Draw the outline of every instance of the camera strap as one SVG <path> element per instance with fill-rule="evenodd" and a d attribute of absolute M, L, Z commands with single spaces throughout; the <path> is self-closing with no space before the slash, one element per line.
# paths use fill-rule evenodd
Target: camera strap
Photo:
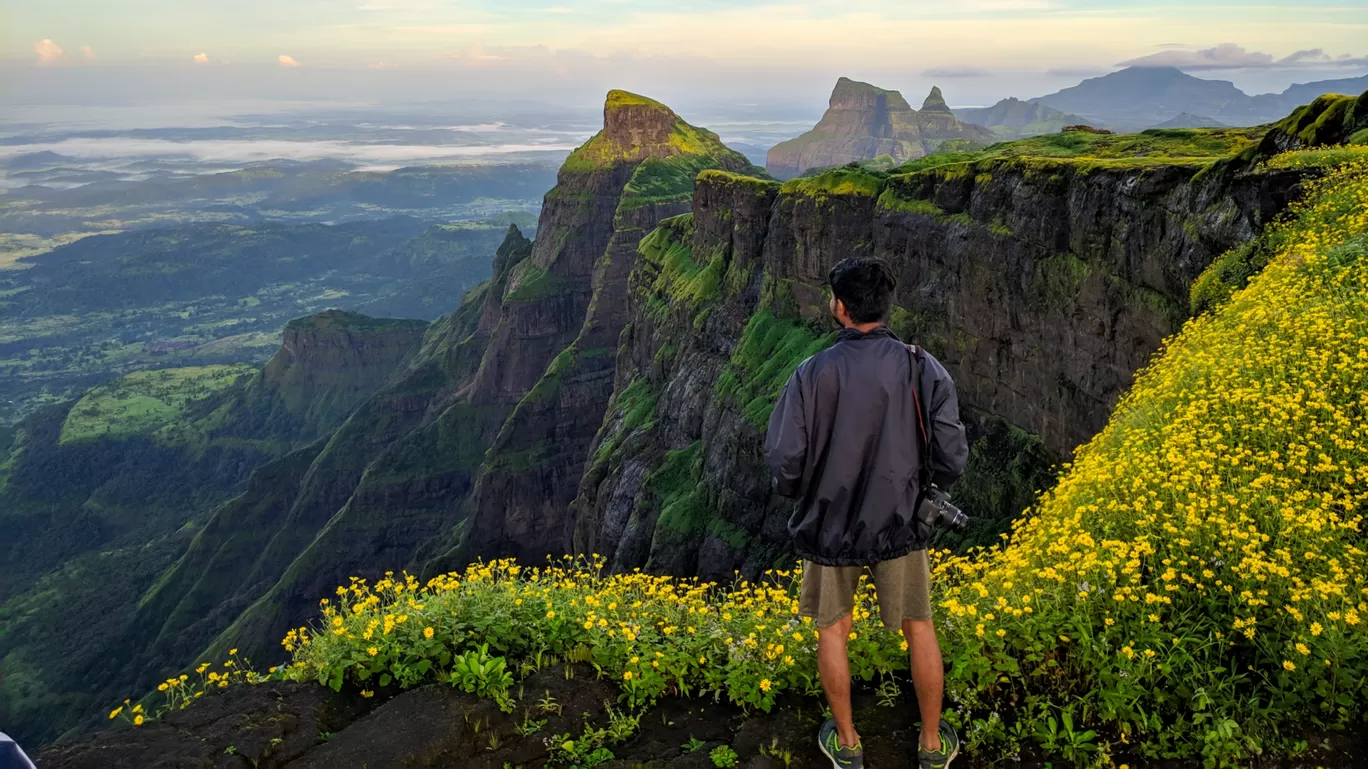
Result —
<path fill-rule="evenodd" d="M 931 458 L 933 443 L 927 426 L 930 416 L 924 412 L 920 391 L 922 375 L 922 350 L 917 345 L 905 344 L 908 351 L 911 374 L 911 391 L 913 396 L 917 419 L 918 433 L 921 440 L 919 478 L 922 494 L 930 487 L 930 476 Z"/>

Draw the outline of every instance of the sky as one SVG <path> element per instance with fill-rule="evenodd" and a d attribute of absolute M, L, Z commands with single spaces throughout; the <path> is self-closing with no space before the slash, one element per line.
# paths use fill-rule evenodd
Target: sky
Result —
<path fill-rule="evenodd" d="M 244 0 L 0 0 L 0 104 L 128 104 L 213 99 L 310 99 L 370 102 L 494 98 L 525 99 L 575 106 L 600 98 L 608 87 L 628 88 L 677 103 L 770 104 L 814 100 L 820 107 L 836 78 L 843 75 L 902 90 L 915 103 L 936 83 L 955 107 L 987 104 L 1010 94 L 1028 99 L 1132 63 L 1178 66 L 1198 76 L 1232 81 L 1251 94 L 1281 90 L 1290 84 L 1368 73 L 1368 1 L 1356 0 L 1257 0 L 1246 2 L 1116 0 L 1086 3 L 1069 0 L 806 0 Z"/>

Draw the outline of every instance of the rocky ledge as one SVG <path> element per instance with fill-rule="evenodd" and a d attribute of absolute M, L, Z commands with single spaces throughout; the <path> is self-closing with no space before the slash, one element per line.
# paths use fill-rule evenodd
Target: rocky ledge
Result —
<path fill-rule="evenodd" d="M 232 687 L 146 726 L 121 728 L 48 747 L 34 757 L 40 769 L 503 769 L 559 766 L 606 769 L 712 769 L 724 765 L 749 769 L 824 769 L 829 763 L 815 745 L 815 733 L 825 713 L 818 697 L 784 697 L 768 714 L 708 700 L 673 698 L 634 714 L 616 704 L 617 690 L 585 665 L 549 667 L 530 675 L 514 688 L 518 696 L 508 713 L 490 701 L 438 684 L 366 699 L 355 693 L 335 693 L 318 685 L 276 682 Z M 855 713 L 870 767 L 911 767 L 918 737 L 917 712 L 910 686 L 898 686 L 879 694 L 871 691 L 855 694 Z M 1354 767 L 1368 746 L 1361 737 L 1310 737 L 1306 754 L 1293 761 L 1259 761 L 1258 767 Z M 1050 767 L 1043 758 L 1023 756 L 1018 767 Z M 959 766 L 976 766 L 971 750 L 959 758 Z M 1188 764 L 1164 762 L 1162 767 L 1177 769 Z M 1133 767 L 1162 765 L 1132 760 Z"/>

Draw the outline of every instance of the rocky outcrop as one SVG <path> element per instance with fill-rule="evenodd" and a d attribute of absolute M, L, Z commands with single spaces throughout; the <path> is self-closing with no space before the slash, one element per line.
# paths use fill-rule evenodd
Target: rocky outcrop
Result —
<path fill-rule="evenodd" d="M 50 746 L 33 756 L 41 769 L 144 769 L 151 766 L 196 769 L 496 769 L 513 766 L 552 766 L 564 760 L 565 740 L 585 740 L 606 750 L 601 769 L 715 769 L 712 751 L 728 747 L 744 769 L 825 769 L 831 763 L 813 744 L 824 706 L 816 698 L 785 694 L 769 711 L 741 709 L 729 703 L 673 697 L 629 714 L 636 726 L 624 730 L 623 709 L 609 710 L 618 692 L 587 666 L 569 669 L 549 668 L 531 674 L 513 687 L 521 694 L 511 713 L 445 685 L 430 685 L 404 692 L 382 691 L 371 699 L 339 695 L 314 684 L 271 683 L 236 687 L 209 695 L 160 722 L 116 730 Z M 895 686 L 893 696 L 858 686 L 852 697 L 853 715 L 863 734 L 865 757 L 876 766 L 898 766 L 916 750 L 919 717 L 913 692 L 904 684 Z M 1284 766 L 1350 769 L 1367 746 L 1362 734 L 1312 734 L 1302 755 Z M 1197 769 L 1199 761 L 1150 762 L 1117 746 L 1115 757 L 1141 768 Z M 1048 766 L 1060 757 L 1027 747 L 1019 763 L 1029 769 Z M 971 754 L 959 759 L 969 766 L 992 766 Z"/>
<path fill-rule="evenodd" d="M 912 109 L 900 93 L 842 77 L 832 92 L 829 109 L 811 131 L 775 146 L 768 154 L 767 169 L 778 178 L 790 178 L 810 169 L 842 165 L 888 156 L 892 166 L 934 152 L 947 141 L 959 141 L 957 148 L 964 149 L 993 141 L 995 137 L 987 129 L 961 122 L 948 108 L 938 88 L 933 88 L 920 112 Z"/>
<path fill-rule="evenodd" d="M 470 504 L 470 518 L 452 562 L 506 555 L 536 558 L 566 550 L 565 513 L 577 490 L 587 449 L 599 427 L 611 392 L 616 345 L 627 318 L 627 279 L 637 261 L 638 242 L 664 218 L 688 210 L 697 174 L 706 169 L 754 170 L 743 156 L 725 147 L 715 135 L 688 125 L 662 104 L 621 92 L 612 92 L 605 108 L 605 130 L 569 158 L 554 196 L 572 200 L 590 193 L 596 203 L 587 210 L 590 218 L 574 226 L 574 236 L 560 243 L 539 238 L 527 268 L 560 288 L 558 292 L 534 294 L 507 306 L 489 353 L 485 373 L 497 366 L 512 382 L 478 381 L 472 397 L 496 400 L 510 389 L 522 395 L 489 449 Z M 555 208 L 545 215 L 540 227 L 570 229 L 560 220 L 570 212 Z M 542 366 L 530 379 L 522 360 Z M 575 202 L 574 216 L 584 216 L 585 209 Z"/>
<path fill-rule="evenodd" d="M 381 387 L 406 358 L 416 351 L 429 323 L 419 320 L 381 319 L 339 310 L 331 310 L 289 322 L 283 331 L 281 348 L 246 387 L 239 400 L 225 406 L 231 415 L 223 433 L 255 437 L 267 432 L 291 434 L 293 442 L 313 441 L 340 425 L 363 401 Z"/>

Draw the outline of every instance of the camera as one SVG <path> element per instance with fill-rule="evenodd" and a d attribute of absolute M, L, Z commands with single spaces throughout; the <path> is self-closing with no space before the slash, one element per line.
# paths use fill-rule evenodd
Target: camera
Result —
<path fill-rule="evenodd" d="M 924 495 L 917 512 L 917 519 L 933 531 L 938 526 L 943 526 L 954 532 L 963 532 L 968 525 L 970 519 L 965 513 L 950 502 L 948 494 L 943 490 L 931 485 Z"/>

